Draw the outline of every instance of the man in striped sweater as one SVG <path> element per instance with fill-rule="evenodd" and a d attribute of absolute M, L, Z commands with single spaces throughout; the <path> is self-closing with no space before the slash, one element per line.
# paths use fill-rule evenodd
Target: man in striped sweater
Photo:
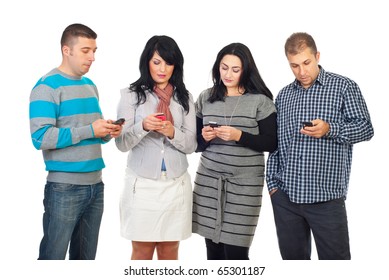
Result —
<path fill-rule="evenodd" d="M 62 61 L 61 65 L 42 77 L 33 88 L 30 97 L 30 130 L 33 144 L 35 148 L 42 151 L 45 164 L 48 174 L 44 194 L 44 206 L 43 225 L 44 235 L 40 244 L 39 259 L 65 259 L 69 247 L 69 259 L 94 259 L 96 254 L 100 224 L 103 212 L 104 200 L 104 185 L 102 181 L 102 170 L 105 166 L 102 157 L 101 144 L 108 142 L 113 137 L 118 137 L 121 132 L 121 126 L 113 124 L 112 120 L 104 120 L 99 104 L 99 97 L 97 89 L 93 82 L 84 76 L 89 70 L 95 58 L 97 34 L 87 26 L 80 24 L 72 24 L 65 29 L 61 39 Z"/>

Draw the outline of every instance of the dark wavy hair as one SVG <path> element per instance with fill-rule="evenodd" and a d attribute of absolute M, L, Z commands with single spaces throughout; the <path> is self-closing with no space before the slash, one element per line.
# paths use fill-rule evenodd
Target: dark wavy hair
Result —
<path fill-rule="evenodd" d="M 225 55 L 233 55 L 238 56 L 242 64 L 242 72 L 239 83 L 238 87 L 243 87 L 245 91 L 253 94 L 263 94 L 273 100 L 273 96 L 271 92 L 268 88 L 263 80 L 260 75 L 252 55 L 248 47 L 241 43 L 233 43 L 226 46 L 220 50 L 218 54 L 215 62 L 212 69 L 213 86 L 211 89 L 211 93 L 209 99 L 211 103 L 215 101 L 223 101 L 227 92 L 227 90 L 224 84 L 221 80 L 220 73 L 220 65 L 221 61 Z"/>
<path fill-rule="evenodd" d="M 140 76 L 138 80 L 131 84 L 129 88 L 137 93 L 137 104 L 143 104 L 146 100 L 146 90 L 153 90 L 155 83 L 150 74 L 149 63 L 155 52 L 169 64 L 174 66 L 174 70 L 172 76 L 169 81 L 175 88 L 174 96 L 173 97 L 178 103 L 182 105 L 185 111 L 189 112 L 189 93 L 183 81 L 183 70 L 184 58 L 176 42 L 170 37 L 162 35 L 163 36 L 154 36 L 149 39 L 141 55 L 139 64 Z"/>

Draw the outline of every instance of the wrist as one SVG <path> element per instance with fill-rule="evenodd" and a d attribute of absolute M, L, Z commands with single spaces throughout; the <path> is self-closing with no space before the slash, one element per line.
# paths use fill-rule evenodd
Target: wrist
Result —
<path fill-rule="evenodd" d="M 329 124 L 328 125 L 328 129 L 325 135 L 325 137 L 329 137 L 330 136 L 331 128 Z"/>
<path fill-rule="evenodd" d="M 242 135 L 242 131 L 241 130 L 237 130 L 237 131 L 235 139 L 236 142 L 240 141 Z"/>

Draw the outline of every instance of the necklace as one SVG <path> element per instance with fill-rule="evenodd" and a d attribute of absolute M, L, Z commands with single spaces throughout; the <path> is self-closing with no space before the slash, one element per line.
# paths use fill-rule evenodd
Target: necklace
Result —
<path fill-rule="evenodd" d="M 230 126 L 232 121 L 232 119 L 239 103 L 240 99 L 243 95 L 242 93 L 238 98 L 237 102 L 229 118 L 229 122 L 227 124 L 226 109 L 226 100 L 223 102 L 225 102 L 224 105 L 224 118 L 225 124 L 226 126 Z"/>

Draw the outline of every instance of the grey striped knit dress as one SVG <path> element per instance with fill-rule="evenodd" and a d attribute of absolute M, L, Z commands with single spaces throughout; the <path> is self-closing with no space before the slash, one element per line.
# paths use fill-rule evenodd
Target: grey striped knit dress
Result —
<path fill-rule="evenodd" d="M 193 220 L 192 231 L 214 242 L 246 247 L 251 245 L 257 225 L 261 207 L 262 195 L 264 180 L 265 161 L 263 152 L 258 152 L 238 144 L 234 141 L 225 141 L 216 137 L 202 153 L 195 179 L 193 197 Z M 252 134 L 258 134 L 258 121 L 267 117 L 276 110 L 273 102 L 266 95 L 245 93 L 241 96 L 226 96 L 225 101 L 208 102 L 209 89 L 201 93 L 196 103 L 196 115 L 203 119 L 204 125 L 211 121 L 216 121 L 221 125 L 229 125 Z"/>

